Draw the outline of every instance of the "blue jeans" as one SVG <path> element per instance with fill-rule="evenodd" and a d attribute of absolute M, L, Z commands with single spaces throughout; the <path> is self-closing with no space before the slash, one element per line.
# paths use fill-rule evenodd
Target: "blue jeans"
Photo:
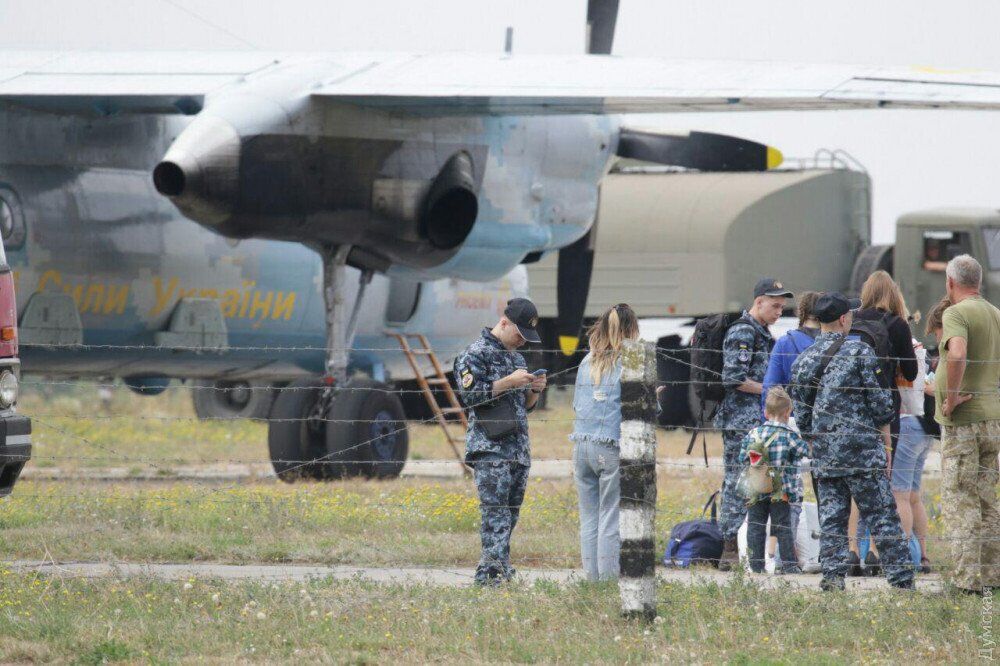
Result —
<path fill-rule="evenodd" d="M 581 554 L 583 568 L 588 580 L 594 581 L 618 578 L 619 571 L 620 538 L 619 533 L 619 502 L 620 496 L 619 451 L 617 446 L 583 440 L 576 442 L 573 453 L 574 463 L 574 474 L 579 500 Z"/>
<path fill-rule="evenodd" d="M 915 416 L 906 415 L 900 418 L 900 433 L 892 466 L 891 488 L 895 492 L 918 492 L 921 487 L 921 480 L 927 455 L 931 446 L 932 440 L 925 433 L 919 421 Z"/>

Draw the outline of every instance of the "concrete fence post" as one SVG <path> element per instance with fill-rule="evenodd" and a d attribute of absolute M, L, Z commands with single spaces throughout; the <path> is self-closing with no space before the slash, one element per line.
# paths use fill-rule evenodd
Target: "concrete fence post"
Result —
<path fill-rule="evenodd" d="M 643 341 L 625 341 L 622 351 L 620 464 L 620 532 L 621 542 L 619 583 L 623 616 L 651 620 L 656 617 L 655 574 L 656 437 L 655 432 L 656 404 L 655 388 L 656 378 L 656 358 L 653 343 Z"/>

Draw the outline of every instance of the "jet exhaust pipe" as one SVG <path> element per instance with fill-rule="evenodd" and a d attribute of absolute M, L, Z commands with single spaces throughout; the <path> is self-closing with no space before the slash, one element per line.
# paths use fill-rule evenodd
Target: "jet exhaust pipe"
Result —
<path fill-rule="evenodd" d="M 420 234 L 436 248 L 443 250 L 453 250 L 463 243 L 473 228 L 478 212 L 478 199 L 475 192 L 474 170 L 471 158 L 466 152 L 459 152 L 450 158 L 433 182 L 425 198 L 420 223 Z"/>
<path fill-rule="evenodd" d="M 182 132 L 162 160 L 153 170 L 153 182 L 157 191 L 170 199 L 186 217 L 218 231 L 232 235 L 233 230 L 225 227 L 237 204 L 239 184 L 240 138 L 234 127 L 214 116 L 199 116 Z"/>

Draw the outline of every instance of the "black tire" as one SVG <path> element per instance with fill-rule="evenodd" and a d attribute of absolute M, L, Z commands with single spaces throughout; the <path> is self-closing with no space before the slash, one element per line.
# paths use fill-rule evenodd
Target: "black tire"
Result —
<path fill-rule="evenodd" d="M 279 392 L 272 405 L 268 433 L 268 446 L 272 464 L 279 479 L 289 483 L 301 480 L 325 480 L 332 477 L 332 466 L 326 462 L 326 422 L 308 419 L 312 415 L 322 394 L 323 384 L 319 379 L 295 380 Z M 323 462 L 316 463 L 300 462 L 324 458 Z"/>
<path fill-rule="evenodd" d="M 894 245 L 871 245 L 863 250 L 855 260 L 850 280 L 850 295 L 859 296 L 864 283 L 871 274 L 878 270 L 884 270 L 890 274 L 894 275 Z"/>
<path fill-rule="evenodd" d="M 197 416 L 202 419 L 215 418 L 235 418 L 264 419 L 268 417 L 275 398 L 275 392 L 269 384 L 247 381 L 229 381 L 196 380 L 192 381 L 192 396 L 194 408 Z"/>
<path fill-rule="evenodd" d="M 364 476 L 383 479 L 399 477 L 408 456 L 408 432 L 404 411 L 398 396 L 388 391 L 388 386 L 368 378 L 355 378 L 350 380 L 338 391 L 331 408 L 326 435 L 328 459 L 339 465 L 336 470 L 346 476 Z"/>
<path fill-rule="evenodd" d="M 681 347 L 680 336 L 670 335 L 659 339 L 657 343 L 657 370 L 658 380 L 664 383 L 666 388 L 660 393 L 659 402 L 661 410 L 658 420 L 659 425 L 666 428 L 678 428 L 692 426 L 693 420 L 689 397 L 690 378 L 689 351 Z"/>

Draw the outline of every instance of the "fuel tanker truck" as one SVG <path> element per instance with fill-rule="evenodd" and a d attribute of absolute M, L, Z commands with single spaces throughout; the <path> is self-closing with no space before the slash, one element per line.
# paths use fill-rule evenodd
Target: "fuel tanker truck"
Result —
<path fill-rule="evenodd" d="M 944 293 L 944 268 L 949 258 L 965 252 L 974 255 L 985 267 L 984 295 L 996 303 L 1000 297 L 1000 224 L 1000 211 L 988 209 L 942 209 L 907 214 L 898 219 L 896 246 L 871 244 L 871 180 L 863 168 L 839 150 L 802 167 L 760 172 L 711 173 L 640 167 L 610 173 L 602 185 L 594 252 L 593 277 L 585 313 L 590 321 L 615 303 L 628 302 L 642 319 L 642 337 L 658 340 L 660 378 L 669 385 L 662 397 L 661 425 L 672 428 L 692 424 L 687 345 L 698 317 L 721 312 L 738 312 L 750 305 L 752 285 L 762 276 L 774 276 L 795 293 L 807 290 L 836 290 L 857 295 L 869 274 L 883 268 L 899 282 L 911 312 L 926 312 Z M 556 315 L 556 260 L 547 258 L 529 266 L 530 292 L 539 308 L 544 347 L 554 349 L 555 341 L 543 339 Z M 777 335 L 796 325 L 793 300 L 786 315 L 771 331 Z M 547 368 L 574 365 L 578 360 L 549 358 Z M 923 329 L 914 325 L 914 336 L 923 339 Z"/>

